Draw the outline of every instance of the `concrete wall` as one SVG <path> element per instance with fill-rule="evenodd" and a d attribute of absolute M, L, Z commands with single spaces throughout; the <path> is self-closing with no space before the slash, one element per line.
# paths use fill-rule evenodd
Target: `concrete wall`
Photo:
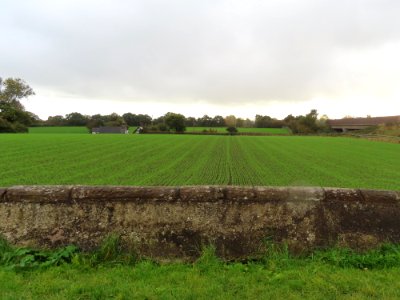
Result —
<path fill-rule="evenodd" d="M 212 243 L 217 247 L 218 254 L 227 259 L 238 259 L 256 255 L 263 251 L 263 242 L 267 239 L 287 243 L 293 252 L 307 251 L 314 248 L 338 245 L 362 249 L 373 247 L 385 241 L 400 243 L 400 191 L 383 191 L 321 188 L 227 187 L 212 186 L 178 187 L 46 186 L 18 186 L 0 190 L 0 233 L 13 244 L 46 247 L 56 247 L 72 243 L 86 250 L 94 249 L 109 233 L 119 233 L 125 244 L 132 246 L 142 255 L 158 259 L 190 259 L 197 256 L 202 246 Z"/>

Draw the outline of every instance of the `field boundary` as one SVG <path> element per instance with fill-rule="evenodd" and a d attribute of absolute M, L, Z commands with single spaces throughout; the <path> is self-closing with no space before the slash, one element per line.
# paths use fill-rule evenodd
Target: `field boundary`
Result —
<path fill-rule="evenodd" d="M 118 234 L 126 245 L 132 245 L 140 255 L 163 260 L 180 259 L 189 260 L 197 257 L 205 245 L 214 244 L 220 256 L 226 259 L 241 259 L 256 256 L 264 251 L 265 241 L 287 244 L 292 252 L 302 253 L 315 249 L 336 246 L 349 247 L 359 250 L 374 248 L 385 242 L 400 243 L 400 191 L 365 190 L 310 187 L 245 187 L 223 186 L 154 187 L 106 186 L 16 186 L 0 189 L 0 234 L 15 245 L 53 248 L 74 244 L 85 250 L 95 249 L 109 234 Z"/>
<path fill-rule="evenodd" d="M 400 143 L 400 136 L 381 135 L 379 134 L 362 134 L 350 133 L 352 134 L 348 134 L 348 136 L 356 138 L 362 138 L 370 140 L 377 141 L 393 143 Z"/>
<path fill-rule="evenodd" d="M 140 134 L 165 134 L 192 135 L 210 135 L 229 136 L 233 135 L 242 136 L 289 136 L 293 134 L 287 133 L 288 134 L 280 133 L 272 133 L 252 132 L 237 132 L 233 134 L 221 132 L 205 132 L 197 131 L 199 132 L 193 131 L 187 131 L 179 133 L 177 132 L 154 131 L 153 131 L 147 131 Z"/>

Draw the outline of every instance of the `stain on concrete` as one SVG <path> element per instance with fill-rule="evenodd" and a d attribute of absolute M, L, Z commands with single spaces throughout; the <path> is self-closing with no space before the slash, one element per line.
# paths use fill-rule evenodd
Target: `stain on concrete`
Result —
<path fill-rule="evenodd" d="M 215 186 L 163 187 L 86 186 L 18 186 L 0 189 L 0 233 L 13 244 L 53 248 L 73 243 L 84 250 L 91 250 L 97 247 L 105 237 L 111 234 L 119 234 L 125 244 L 134 244 L 139 254 L 161 260 L 176 259 L 190 260 L 198 256 L 203 246 L 213 244 L 221 257 L 228 260 L 243 259 L 263 254 L 265 240 L 276 243 L 286 243 L 292 252 L 301 253 L 317 248 L 341 246 L 362 250 L 377 246 L 384 242 L 400 243 L 400 191 L 390 191 L 303 187 L 249 187 Z"/>

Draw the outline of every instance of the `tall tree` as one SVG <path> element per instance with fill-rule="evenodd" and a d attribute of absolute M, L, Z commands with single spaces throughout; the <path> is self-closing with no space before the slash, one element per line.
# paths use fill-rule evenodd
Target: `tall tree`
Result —
<path fill-rule="evenodd" d="M 211 126 L 212 122 L 212 118 L 207 115 L 202 116 L 204 117 L 198 118 L 197 122 L 198 120 L 198 126 L 207 127 Z"/>
<path fill-rule="evenodd" d="M 292 115 L 288 115 L 284 120 L 286 124 L 291 130 L 294 133 L 309 134 L 319 132 L 329 131 L 329 127 L 325 124 L 318 121 L 318 115 L 317 110 L 313 109 L 307 114 L 294 117 Z"/>
<path fill-rule="evenodd" d="M 55 115 L 57 116 L 49 116 L 46 122 L 46 125 L 49 126 L 64 126 L 66 122 L 66 121 L 63 116 L 59 115 Z"/>
<path fill-rule="evenodd" d="M 21 79 L 19 78 L 8 78 L 4 80 L 0 77 L 0 103 L 3 105 L 7 104 L 12 106 L 18 109 L 23 110 L 24 108 L 20 101 L 21 100 L 35 94 L 32 88 Z"/>
<path fill-rule="evenodd" d="M 234 115 L 230 115 L 225 117 L 225 122 L 226 126 L 231 127 L 237 127 L 237 120 L 235 116 Z"/>
<path fill-rule="evenodd" d="M 34 90 L 21 79 L 17 78 L 8 78 L 4 80 L 0 77 L 0 124 L 1 122 L 0 132 L 25 132 L 29 129 L 26 127 L 31 125 L 36 121 L 37 117 L 32 113 L 25 111 L 24 107 L 20 101 L 34 94 Z"/>
<path fill-rule="evenodd" d="M 173 129 L 177 132 L 183 132 L 186 130 L 185 121 L 185 116 L 181 115 L 183 114 L 179 114 L 168 112 L 165 116 L 165 122 L 169 127 L 169 128 Z"/>
<path fill-rule="evenodd" d="M 196 118 L 192 117 L 188 117 L 187 116 L 186 121 L 185 123 L 187 127 L 196 127 L 197 123 L 197 122 Z"/>
<path fill-rule="evenodd" d="M 65 117 L 66 121 L 66 125 L 71 126 L 86 126 L 88 122 L 89 118 L 88 116 L 85 116 L 77 112 L 73 112 L 71 113 L 66 115 Z"/>
<path fill-rule="evenodd" d="M 218 115 L 216 117 L 215 115 L 213 119 L 212 120 L 212 126 L 215 127 L 221 127 L 225 126 L 225 120 L 222 116 Z"/>

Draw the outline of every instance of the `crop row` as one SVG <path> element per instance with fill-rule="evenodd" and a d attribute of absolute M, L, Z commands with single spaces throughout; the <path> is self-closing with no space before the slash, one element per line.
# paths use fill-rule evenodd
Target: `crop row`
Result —
<path fill-rule="evenodd" d="M 39 134 L 35 135 L 0 135 L 0 186 L 7 186 L 23 184 L 151 185 L 273 185 L 277 186 L 298 185 L 389 189 L 400 190 L 400 145 L 345 138 L 303 137 L 276 137 L 169 135 L 100 135 Z"/>

